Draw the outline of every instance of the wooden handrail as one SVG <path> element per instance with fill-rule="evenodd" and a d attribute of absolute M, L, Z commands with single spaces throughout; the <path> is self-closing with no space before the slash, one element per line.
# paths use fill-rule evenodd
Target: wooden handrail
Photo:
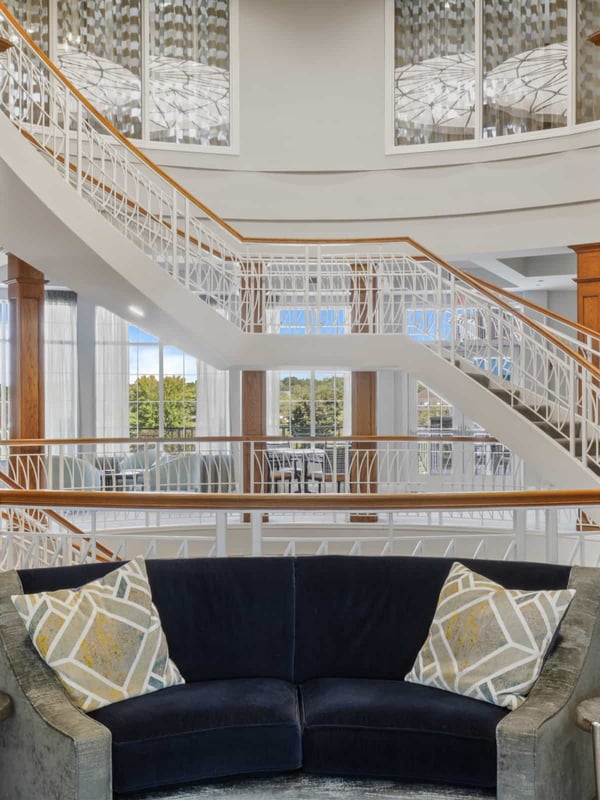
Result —
<path fill-rule="evenodd" d="M 262 442 L 287 444 L 306 443 L 369 442 L 428 442 L 432 441 L 463 442 L 497 442 L 497 438 L 484 434 L 470 436 L 432 433 L 428 435 L 376 435 L 370 436 L 364 435 L 299 437 L 274 435 L 270 436 L 203 436 L 174 438 L 162 437 L 136 439 L 126 438 L 77 438 L 55 439 L 16 439 L 0 440 L 0 447 L 15 447 L 55 445 L 80 445 L 125 444 L 133 446 L 150 446 L 156 443 L 177 445 L 211 443 L 243 443 Z"/>
<path fill-rule="evenodd" d="M 12 506 L 70 508 L 145 510 L 270 511 L 386 511 L 420 509 L 443 509 L 526 508 L 600 506 L 600 489 L 582 489 L 577 490 L 444 493 L 358 494 L 326 494 L 322 495 L 286 494 L 234 494 L 159 492 L 104 492 L 40 490 L 36 491 L 0 490 L 0 506 Z"/>
<path fill-rule="evenodd" d="M 509 291 L 479 277 L 471 276 L 472 280 L 478 283 L 496 293 L 503 295 L 520 304 L 571 328 L 587 336 L 591 336 L 600 341 L 600 332 L 587 327 L 576 321 L 571 320 L 549 309 L 535 303 L 526 298 L 520 297 Z"/>
<path fill-rule="evenodd" d="M 467 273 L 451 265 L 409 237 L 371 237 L 348 239 L 344 238 L 322 239 L 246 237 L 193 195 L 158 166 L 112 125 L 84 96 L 66 77 L 33 40 L 8 9 L 4 3 L 0 1 L 0 11 L 39 58 L 48 68 L 110 133 L 115 138 L 138 159 L 209 218 L 215 222 L 233 237 L 243 244 L 314 245 L 349 244 L 407 244 L 429 260 L 441 266 L 453 275 L 479 291 L 500 306 L 507 310 L 567 354 L 600 381 L 600 369 L 586 360 L 580 354 L 538 323 L 512 307 Z M 520 298 L 512 296 L 515 301 L 519 302 Z"/>
<path fill-rule="evenodd" d="M 504 300 L 496 296 L 492 290 L 483 285 L 476 279 L 445 261 L 414 241 L 413 246 L 429 257 L 431 261 L 441 266 L 449 272 L 465 282 L 490 299 L 498 306 L 508 311 L 557 347 L 568 355 L 597 379 L 600 380 L 600 369 L 582 356 L 553 333 L 512 306 Z M 515 302 L 522 300 L 515 295 L 510 295 Z M 565 324 L 570 324 L 570 320 L 564 319 Z"/>

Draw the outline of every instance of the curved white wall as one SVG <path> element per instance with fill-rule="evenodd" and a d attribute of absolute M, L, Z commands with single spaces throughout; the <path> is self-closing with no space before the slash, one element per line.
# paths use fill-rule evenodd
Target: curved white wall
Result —
<path fill-rule="evenodd" d="M 412 235 L 442 253 L 454 257 L 477 252 L 506 252 L 598 240 L 600 213 L 600 130 L 583 130 L 575 134 L 432 152 L 385 155 L 384 0 L 239 0 L 240 137 L 239 156 L 153 149 L 147 152 L 204 201 L 247 233 L 282 235 Z"/>

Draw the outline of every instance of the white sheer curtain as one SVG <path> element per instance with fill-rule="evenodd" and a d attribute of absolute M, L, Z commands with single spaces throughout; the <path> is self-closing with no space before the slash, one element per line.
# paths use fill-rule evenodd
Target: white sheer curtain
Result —
<path fill-rule="evenodd" d="M 129 359 L 128 322 L 102 307 L 96 307 L 96 434 L 98 438 L 120 437 L 129 437 Z"/>
<path fill-rule="evenodd" d="M 47 438 L 75 438 L 78 434 L 78 389 L 77 366 L 77 313 L 76 296 L 73 292 L 63 291 L 47 291 L 45 298 L 44 314 L 45 356 L 45 434 Z"/>
<path fill-rule="evenodd" d="M 229 380 L 229 372 L 225 370 L 220 370 L 202 361 L 198 361 L 196 432 L 197 436 L 210 436 L 225 437 L 230 435 L 231 428 L 230 415 Z"/>

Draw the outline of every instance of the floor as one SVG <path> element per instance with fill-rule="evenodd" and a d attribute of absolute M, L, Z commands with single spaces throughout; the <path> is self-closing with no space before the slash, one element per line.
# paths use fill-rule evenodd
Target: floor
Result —
<path fill-rule="evenodd" d="M 494 800 L 495 792 L 462 788 L 408 784 L 403 785 L 390 781 L 348 780 L 332 778 L 319 778 L 311 776 L 295 775 L 272 778 L 222 782 L 217 784 L 204 784 L 150 793 L 137 793 L 126 796 L 128 800 L 206 800 L 275 800 L 371 800 L 458 800 Z"/>

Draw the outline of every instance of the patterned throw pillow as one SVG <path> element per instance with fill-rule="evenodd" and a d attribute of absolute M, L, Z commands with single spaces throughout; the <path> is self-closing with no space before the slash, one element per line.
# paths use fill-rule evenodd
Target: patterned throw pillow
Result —
<path fill-rule="evenodd" d="M 453 692 L 514 710 L 523 702 L 540 673 L 546 653 L 563 616 L 575 594 L 574 590 L 533 591 L 509 590 L 455 561 L 442 588 L 428 636 L 405 680 Z"/>
<path fill-rule="evenodd" d="M 10 598 L 23 621 L 38 653 L 55 672 L 75 705 L 88 712 L 119 701 L 185 682 L 176 666 L 169 658 L 168 646 L 157 610 L 153 603 L 144 560 L 139 557 L 103 577 L 74 590 L 67 589 L 28 595 L 15 595 Z"/>

